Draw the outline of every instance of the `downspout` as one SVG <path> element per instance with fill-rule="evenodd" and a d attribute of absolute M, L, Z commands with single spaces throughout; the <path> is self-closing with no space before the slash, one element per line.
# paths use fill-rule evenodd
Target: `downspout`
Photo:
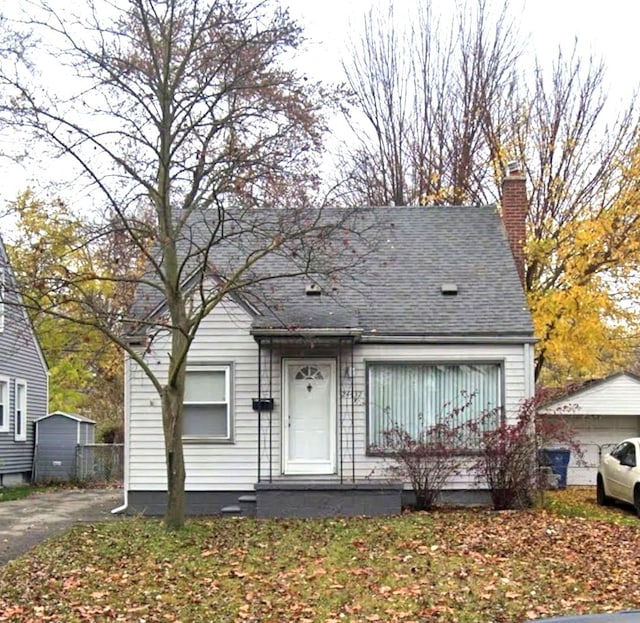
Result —
<path fill-rule="evenodd" d="M 344 456 L 343 443 L 343 407 L 344 403 L 343 392 L 343 378 L 345 371 L 343 360 L 343 349 L 342 338 L 339 338 L 338 343 L 338 397 L 339 411 L 338 415 L 339 429 L 339 452 L 340 474 L 340 483 L 343 484 L 344 477 L 343 454 Z"/>
<path fill-rule="evenodd" d="M 129 429 L 130 417 L 131 395 L 130 383 L 131 381 L 131 360 L 125 352 L 124 371 L 124 455 L 123 459 L 124 463 L 123 486 L 124 494 L 124 504 L 111 510 L 111 514 L 119 514 L 125 512 L 128 508 L 128 493 L 129 471 L 129 453 L 130 433 Z"/>
<path fill-rule="evenodd" d="M 354 349 L 354 338 L 352 337 L 350 341 L 351 349 L 351 355 L 350 362 L 351 372 L 350 376 L 351 380 L 351 432 L 352 440 L 351 438 L 352 448 L 352 481 L 356 483 L 355 468 L 355 372 Z"/>
<path fill-rule="evenodd" d="M 534 350 L 531 344 L 527 343 L 524 346 L 525 379 L 525 385 L 524 389 L 526 398 L 534 397 L 535 393 L 535 383 L 533 371 L 534 367 Z"/>
<path fill-rule="evenodd" d="M 268 452 L 269 460 L 269 482 L 273 482 L 273 406 L 269 412 L 269 454 Z M 269 398 L 273 401 L 273 339 L 269 338 Z"/>
<path fill-rule="evenodd" d="M 260 339 L 257 339 L 258 345 L 258 407 L 257 414 L 258 418 L 257 427 L 257 480 L 259 484 L 261 481 L 261 450 L 262 432 L 261 428 L 262 418 L 262 343 Z"/>
<path fill-rule="evenodd" d="M 124 502 L 122 505 L 111 510 L 111 514 L 118 514 L 122 513 L 126 511 L 128 507 L 128 491 L 125 487 L 124 492 Z"/>

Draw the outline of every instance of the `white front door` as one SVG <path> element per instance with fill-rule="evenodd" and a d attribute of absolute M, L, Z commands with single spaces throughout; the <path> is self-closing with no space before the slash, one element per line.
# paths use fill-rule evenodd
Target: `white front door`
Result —
<path fill-rule="evenodd" d="M 284 361 L 284 381 L 283 438 L 284 474 L 335 474 L 336 422 L 336 367 L 335 360 L 297 359 Z"/>

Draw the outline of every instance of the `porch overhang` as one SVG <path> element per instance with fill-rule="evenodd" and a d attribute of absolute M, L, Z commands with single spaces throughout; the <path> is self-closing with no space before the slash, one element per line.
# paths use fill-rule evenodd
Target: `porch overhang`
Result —
<path fill-rule="evenodd" d="M 255 328 L 251 329 L 251 334 L 257 342 L 264 338 L 283 340 L 302 339 L 329 339 L 333 338 L 338 339 L 350 338 L 355 341 L 359 340 L 363 333 L 363 329 L 359 328 L 331 328 L 325 327 L 313 328 L 309 327 L 297 328 L 277 327 L 279 328 Z"/>
<path fill-rule="evenodd" d="M 258 346 L 257 352 L 258 394 L 256 400 L 258 442 L 257 453 L 257 468 L 258 482 L 272 482 L 275 476 L 308 476 L 315 479 L 320 475 L 333 474 L 341 484 L 347 479 L 354 482 L 356 478 L 356 436 L 355 417 L 356 397 L 354 373 L 354 347 L 363 331 L 359 328 L 347 327 L 300 327 L 293 329 L 282 327 L 255 327 L 250 331 Z M 331 379 L 330 400 L 321 404 L 331 405 L 328 414 L 329 430 L 327 439 L 331 440 L 326 458 L 305 463 L 305 458 L 293 453 L 287 437 L 292 412 L 301 413 L 300 409 L 288 409 L 289 401 L 296 399 L 290 391 L 288 366 L 329 366 L 328 374 L 322 377 Z M 263 409 L 264 399 L 273 400 L 274 378 L 280 398 Z"/>

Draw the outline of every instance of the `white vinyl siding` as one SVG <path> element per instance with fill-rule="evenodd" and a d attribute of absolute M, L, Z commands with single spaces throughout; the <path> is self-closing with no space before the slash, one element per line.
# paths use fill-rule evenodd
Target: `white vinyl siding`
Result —
<path fill-rule="evenodd" d="M 27 383 L 23 380 L 16 380 L 15 384 L 14 431 L 14 435 L 15 441 L 26 441 L 27 437 Z"/>
<path fill-rule="evenodd" d="M 393 429 L 403 430 L 416 440 L 427 430 L 439 424 L 455 428 L 466 449 L 476 445 L 476 433 L 465 425 L 472 422 L 485 429 L 496 425 L 503 405 L 502 390 L 502 371 L 500 363 L 477 363 L 469 364 L 414 362 L 401 363 L 391 362 L 379 362 L 368 365 L 368 417 L 369 447 L 384 449 L 386 433 Z"/>
<path fill-rule="evenodd" d="M 545 405 L 544 412 L 552 413 L 555 409 L 565 413 L 572 412 L 579 414 L 589 414 L 606 416 L 613 415 L 640 415 L 640 381 L 636 377 L 621 373 L 600 381 L 596 381 L 591 385 L 587 385 L 583 388 L 560 399 Z"/>
<path fill-rule="evenodd" d="M 259 432 L 257 411 L 253 409 L 252 399 L 258 397 L 258 345 L 250 333 L 251 318 L 243 308 L 227 300 L 203 320 L 189 354 L 188 367 L 229 366 L 229 395 L 232 443 L 185 443 L 186 491 L 249 491 L 258 480 L 258 451 L 262 480 L 282 478 L 282 358 L 334 357 L 328 348 L 311 351 L 303 344 L 294 341 L 289 348 L 279 343 L 270 357 L 267 339 L 262 349 L 262 398 L 273 397 L 274 410 L 262 412 Z M 354 344 L 352 371 L 350 353 L 348 369 L 339 366 L 342 383 L 338 397 L 338 420 L 343 420 L 342 436 L 336 425 L 336 463 L 346 479 L 351 479 L 353 467 L 356 479 L 385 478 L 387 464 L 383 458 L 367 455 L 367 369 L 376 363 L 435 362 L 453 365 L 499 363 L 502 371 L 501 387 L 505 417 L 513 419 L 522 400 L 528 396 L 531 359 L 527 348 L 521 344 L 440 345 L 436 344 Z M 140 368 L 130 361 L 130 384 L 127 394 L 128 455 L 125 488 L 134 491 L 166 491 L 166 469 L 160 398 Z M 166 374 L 170 341 L 165 338 L 153 342 L 147 360 L 151 368 L 163 380 Z M 451 484 L 452 488 L 471 488 L 476 486 L 474 475 L 462 472 Z M 351 416 L 352 402 L 355 416 L 352 427 Z M 353 396 L 350 388 L 353 371 Z M 339 481 L 340 473 L 332 476 Z"/>
<path fill-rule="evenodd" d="M 230 440 L 231 436 L 230 374 L 230 366 L 209 366 L 196 368 L 188 368 L 186 374 L 184 403 L 183 408 L 183 438 L 188 441 L 209 440 Z"/>
<path fill-rule="evenodd" d="M 9 377 L 0 376 L 0 432 L 9 432 L 10 428 L 10 413 L 9 390 Z"/>
<path fill-rule="evenodd" d="M 251 318 L 242 308 L 231 301 L 225 301 L 214 309 L 202 322 L 188 356 L 188 369 L 219 367 L 229 368 L 230 433 L 233 443 L 200 443 L 185 439 L 184 451 L 187 476 L 185 486 L 187 491 L 251 489 L 257 480 L 257 457 L 258 453 L 257 414 L 253 409 L 252 398 L 257 397 L 258 345 L 249 333 Z M 128 460 L 125 486 L 131 490 L 166 490 L 166 467 L 160 398 L 145 374 L 133 361 L 128 360 L 130 385 L 127 392 Z M 147 358 L 152 370 L 164 381 L 166 377 L 170 339 L 162 337 L 153 341 L 152 353 Z"/>

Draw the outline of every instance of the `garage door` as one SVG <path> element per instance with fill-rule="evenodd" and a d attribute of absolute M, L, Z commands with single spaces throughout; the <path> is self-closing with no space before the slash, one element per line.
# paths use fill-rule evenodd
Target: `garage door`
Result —
<path fill-rule="evenodd" d="M 572 453 L 567 476 L 568 485 L 594 485 L 601 455 L 608 452 L 623 439 L 636 436 L 640 433 L 638 416 L 590 416 L 582 415 L 565 417 L 577 434 L 577 439 L 583 452 L 582 462 Z"/>

